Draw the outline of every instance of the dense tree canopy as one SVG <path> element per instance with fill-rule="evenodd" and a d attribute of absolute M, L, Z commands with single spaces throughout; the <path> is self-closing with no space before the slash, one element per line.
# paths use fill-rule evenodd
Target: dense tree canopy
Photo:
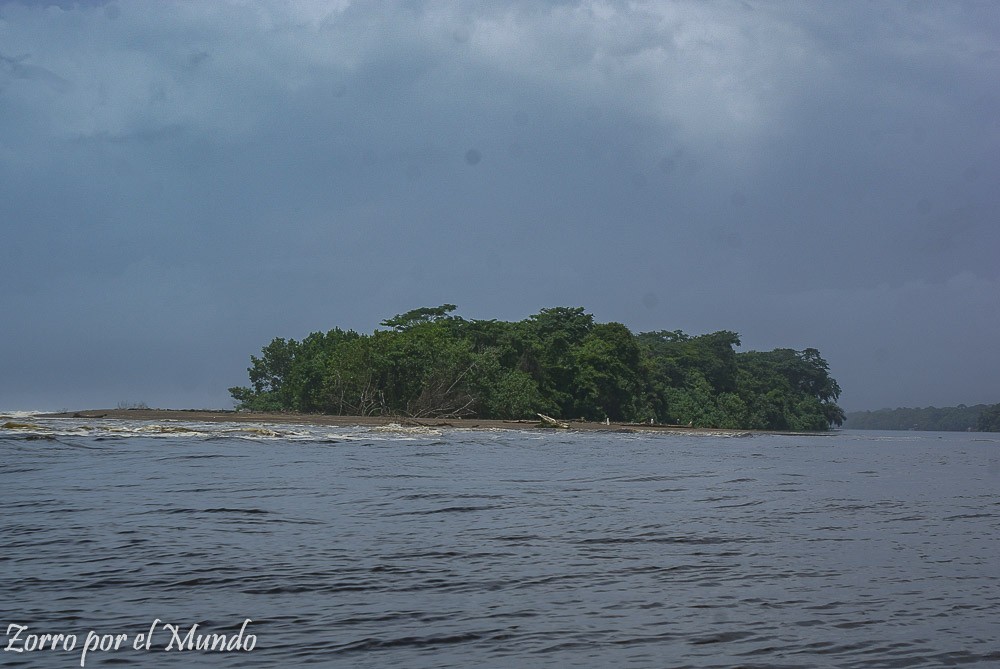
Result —
<path fill-rule="evenodd" d="M 984 408 L 980 414 L 977 421 L 977 427 L 978 431 L 987 432 L 1000 432 L 1000 403 Z"/>
<path fill-rule="evenodd" d="M 983 404 L 971 406 L 963 405 L 952 407 L 901 408 L 854 412 L 848 413 L 845 420 L 848 427 L 854 429 L 942 431 L 1000 431 L 1000 404 L 991 406 Z"/>
<path fill-rule="evenodd" d="M 598 323 L 582 307 L 551 307 L 518 322 L 468 320 L 452 315 L 455 305 L 414 309 L 381 322 L 386 329 L 367 335 L 337 329 L 311 334 L 301 341 L 276 338 L 250 359 L 249 386 L 229 389 L 239 409 L 258 411 L 284 410 L 351 415 L 400 415 L 423 417 L 525 418 L 539 412 L 568 419 L 666 423 L 707 427 L 794 430 L 824 430 L 843 423 L 844 413 L 835 403 L 841 391 L 817 349 L 736 353 L 740 335 L 727 330 L 693 337 L 677 330 L 634 334 L 621 323 Z"/>

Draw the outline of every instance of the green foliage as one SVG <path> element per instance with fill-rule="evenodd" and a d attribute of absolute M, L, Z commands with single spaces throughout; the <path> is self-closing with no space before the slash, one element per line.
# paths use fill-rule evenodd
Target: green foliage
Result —
<path fill-rule="evenodd" d="M 642 419 L 650 412 L 642 401 L 643 387 L 639 362 L 640 354 L 639 346 L 631 332 L 624 325 L 617 323 L 594 325 L 573 350 L 572 365 L 576 378 L 573 411 L 570 415 L 596 420 L 607 418 L 617 421 Z"/>
<path fill-rule="evenodd" d="M 690 368 L 685 375 L 683 386 L 671 386 L 666 389 L 667 404 L 672 422 L 695 427 L 721 427 L 725 418 L 720 411 L 718 404 L 718 399 L 711 385 L 700 370 Z"/>
<path fill-rule="evenodd" d="M 830 425 L 843 425 L 844 413 L 835 403 L 841 392 L 839 385 L 829 374 L 828 365 L 816 349 L 808 348 L 802 351 L 778 349 L 768 352 L 751 351 L 737 354 L 737 392 L 748 409 L 747 426 L 759 429 L 777 429 L 799 431 L 825 430 Z"/>
<path fill-rule="evenodd" d="M 658 331 L 638 334 L 637 338 L 647 355 L 656 361 L 656 371 L 669 385 L 678 386 L 683 385 L 688 370 L 698 370 L 716 393 L 735 391 L 737 369 L 735 347 L 740 345 L 739 334 L 729 331 L 724 331 L 692 337 L 678 331 Z"/>
<path fill-rule="evenodd" d="M 456 309 L 456 305 L 450 304 L 446 304 L 438 307 L 426 307 L 418 308 L 382 321 L 380 325 L 392 328 L 398 331 L 403 331 L 421 323 L 433 322 L 440 319 L 451 318 L 447 315 Z"/>
<path fill-rule="evenodd" d="M 244 410 L 322 412 L 345 415 L 394 415 L 450 417 L 527 418 L 538 412 L 558 417 L 631 422 L 656 421 L 704 427 L 819 430 L 841 422 L 844 414 L 834 402 L 841 392 L 817 350 L 778 349 L 769 353 L 736 353 L 740 336 L 730 330 L 692 337 L 676 330 L 633 334 L 621 323 L 598 323 L 581 306 L 544 309 L 521 322 L 469 321 L 452 315 L 455 305 L 417 308 L 381 322 L 386 329 L 366 335 L 334 329 L 326 333 L 312 333 L 301 341 L 274 338 L 248 368 L 250 386 L 229 389 L 239 408 Z"/>
<path fill-rule="evenodd" d="M 1000 432 L 1000 404 L 995 404 L 982 410 L 977 420 L 977 430 L 983 432 Z"/>
<path fill-rule="evenodd" d="M 847 427 L 854 429 L 942 431 L 1000 431 L 1000 405 L 989 406 L 984 404 L 969 406 L 963 404 L 955 407 L 942 407 L 882 409 L 875 411 L 852 412 L 846 416 Z"/>

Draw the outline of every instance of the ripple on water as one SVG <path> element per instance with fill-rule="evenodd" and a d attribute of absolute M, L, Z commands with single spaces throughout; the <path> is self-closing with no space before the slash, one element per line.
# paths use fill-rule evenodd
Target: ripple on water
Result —
<path fill-rule="evenodd" d="M 32 427 L 0 430 L 1 565 L 0 618 L 64 633 L 98 629 L 132 633 L 157 618 L 229 631 L 250 617 L 260 645 L 252 654 L 197 656 L 198 666 L 405 666 L 864 667 L 997 666 L 996 622 L 1000 609 L 994 557 L 1000 553 L 1000 500 L 996 494 L 995 444 L 960 435 L 885 439 L 850 433 L 815 440 L 799 437 L 755 437 L 752 441 L 669 435 L 556 434 L 293 426 L 143 425 L 109 421 L 54 424 L 23 416 Z M 165 666 L 172 655 L 153 653 L 103 656 L 96 665 Z M 66 667 L 66 656 L 14 657 L 11 666 Z"/>

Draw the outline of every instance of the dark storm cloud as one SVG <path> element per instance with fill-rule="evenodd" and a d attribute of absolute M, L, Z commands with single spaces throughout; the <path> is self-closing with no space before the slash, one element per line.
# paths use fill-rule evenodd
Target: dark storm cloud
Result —
<path fill-rule="evenodd" d="M 548 305 L 585 305 L 599 317 L 641 329 L 740 330 L 748 347 L 816 346 L 829 358 L 848 407 L 990 401 L 1000 357 L 988 342 L 998 335 L 997 194 L 1000 95 L 993 93 L 1000 31 L 991 3 L 414 3 L 312 3 L 0 3 L 0 220 L 4 221 L 0 277 L 10 318 L 2 322 L 0 407 L 141 401 L 163 405 L 227 404 L 225 387 L 243 382 L 247 357 L 274 336 L 297 337 L 336 325 L 369 331 L 384 317 L 424 304 L 457 303 L 466 317 L 519 319 Z"/>
<path fill-rule="evenodd" d="M 69 82 L 43 67 L 36 66 L 26 62 L 29 58 L 28 54 L 15 57 L 0 55 L 0 71 L 15 79 L 31 80 L 41 82 L 59 92 L 66 92 L 70 87 Z"/>

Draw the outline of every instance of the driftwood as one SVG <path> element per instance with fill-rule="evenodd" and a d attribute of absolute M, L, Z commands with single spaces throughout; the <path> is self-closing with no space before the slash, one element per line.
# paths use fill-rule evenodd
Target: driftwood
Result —
<path fill-rule="evenodd" d="M 545 415 L 538 413 L 537 414 L 543 421 L 538 425 L 541 427 L 546 427 L 564 429 L 569 429 L 569 424 L 561 422 L 555 419 Z"/>

